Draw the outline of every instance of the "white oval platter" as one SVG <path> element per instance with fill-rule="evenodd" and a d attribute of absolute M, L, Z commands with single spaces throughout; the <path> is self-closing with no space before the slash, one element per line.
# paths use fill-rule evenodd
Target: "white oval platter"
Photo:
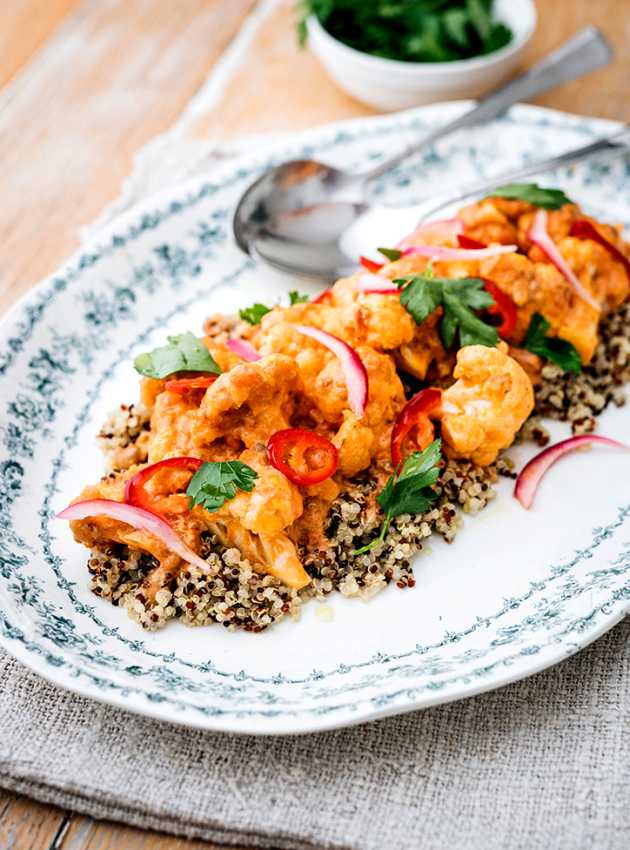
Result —
<path fill-rule="evenodd" d="M 289 157 L 314 156 L 359 169 L 457 113 L 463 105 L 445 104 L 384 118 L 355 121 L 312 131 L 280 149 L 254 155 L 155 198 L 124 216 L 25 297 L 4 319 L 0 328 L 0 645 L 42 676 L 81 694 L 157 718 L 198 727 L 257 734 L 312 732 L 450 701 L 498 687 L 563 660 L 612 627 L 629 610 L 630 590 L 630 456 L 599 450 L 566 459 L 549 474 L 532 510 L 526 513 L 511 496 L 511 483 L 503 481 L 497 499 L 478 516 L 468 519 L 451 547 L 436 540 L 415 564 L 416 588 L 402 591 L 392 586 L 367 604 L 334 594 L 323 603 L 308 603 L 299 622 L 285 621 L 263 634 L 230 633 L 218 627 L 191 629 L 175 623 L 156 633 L 145 633 L 120 610 L 89 593 L 85 550 L 73 542 L 68 527 L 52 518 L 87 482 L 99 478 L 103 463 L 93 438 L 108 411 L 136 395 L 132 356 L 161 342 L 167 333 L 200 329 L 205 313 L 239 307 L 255 300 L 275 301 L 300 282 L 273 274 L 241 255 L 230 237 L 230 218 L 242 190 L 266 168 Z M 611 123 L 521 105 L 493 125 L 453 136 L 385 178 L 374 190 L 382 199 L 394 203 L 425 199 L 431 192 L 584 143 L 617 128 Z M 609 220 L 630 223 L 630 163 L 593 163 L 545 178 Z M 622 439 L 629 435 L 629 408 L 613 408 L 601 416 L 600 432 Z M 511 454 L 520 466 L 533 450 L 521 449 Z M 553 436 L 567 435 L 567 428 L 554 424 Z"/>

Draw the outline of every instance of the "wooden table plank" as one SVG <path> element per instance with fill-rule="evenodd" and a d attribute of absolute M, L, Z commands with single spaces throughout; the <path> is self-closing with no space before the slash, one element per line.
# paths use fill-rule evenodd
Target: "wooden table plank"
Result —
<path fill-rule="evenodd" d="M 240 66 L 230 80 L 220 101 L 191 126 L 191 135 L 200 138 L 210 137 L 224 139 L 244 134 L 273 133 L 296 130 L 345 118 L 376 114 L 374 110 L 361 104 L 342 91 L 328 76 L 314 55 L 307 49 L 299 49 L 296 39 L 294 0 L 283 0 L 262 23 L 254 40 L 243 57 Z M 290 68 L 290 84 L 286 75 Z"/>
<path fill-rule="evenodd" d="M 95 218 L 105 204 L 119 193 L 122 180 L 130 170 L 134 151 L 173 123 L 234 35 L 255 0 L 179 0 L 175 3 L 146 0 L 84 0 L 28 65 L 0 95 L 0 160 L 3 164 L 3 203 L 0 207 L 0 243 L 3 247 L 0 265 L 2 301 L 6 304 L 20 291 L 51 270 L 78 244 L 77 229 Z"/>
<path fill-rule="evenodd" d="M 67 817 L 66 813 L 57 808 L 36 802 L 24 797 L 8 793 L 0 790 L 0 849 L 5 850 L 51 850 Z"/>
<path fill-rule="evenodd" d="M 159 833 L 154 833 L 109 822 L 98 822 L 88 818 L 75 816 L 56 850 L 228 850 L 228 849 L 204 842 L 169 836 Z M 231 847 L 230 850 L 246 850 L 242 847 Z"/>
<path fill-rule="evenodd" d="M 22 67 L 31 57 L 72 9 L 77 6 L 80 0 L 5 0 L 0 6 L 0 87 L 6 84 Z"/>
<path fill-rule="evenodd" d="M 612 64 L 580 79 L 560 87 L 532 101 L 537 104 L 571 112 L 617 120 L 630 121 L 630 100 L 628 96 L 628 85 L 630 78 L 630 6 L 626 0 L 575 0 L 569 3 L 551 3 L 546 0 L 535 0 L 539 16 L 539 24 L 534 38 L 525 58 L 526 65 L 532 63 L 583 27 L 590 25 L 599 26 L 615 49 L 615 59 Z"/>

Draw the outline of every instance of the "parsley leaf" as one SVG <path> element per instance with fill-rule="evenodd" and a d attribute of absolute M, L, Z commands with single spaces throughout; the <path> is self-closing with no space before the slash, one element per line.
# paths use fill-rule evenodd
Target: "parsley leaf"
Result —
<path fill-rule="evenodd" d="M 134 369 L 144 376 L 161 379 L 178 372 L 185 371 L 204 372 L 218 375 L 222 371 L 204 344 L 192 333 L 188 332 L 180 335 L 168 337 L 168 345 L 141 354 L 134 360 Z"/>
<path fill-rule="evenodd" d="M 439 466 L 441 458 L 441 441 L 438 437 L 424 451 L 412 453 L 405 459 L 399 472 L 391 475 L 377 498 L 378 503 L 385 513 L 385 518 L 378 537 L 362 548 L 354 551 L 353 555 L 365 553 L 383 541 L 391 523 L 393 517 L 403 514 L 421 514 L 427 511 L 431 504 L 438 498 L 439 494 L 433 487 L 440 475 Z"/>
<path fill-rule="evenodd" d="M 391 262 L 398 260 L 402 257 L 402 251 L 397 249 L 383 248 L 376 249 Z"/>
<path fill-rule="evenodd" d="M 196 505 L 200 505 L 211 512 L 215 511 L 222 507 L 227 500 L 234 498 L 238 489 L 248 492 L 252 491 L 258 473 L 248 465 L 240 461 L 217 462 L 211 461 L 203 464 L 197 471 L 191 480 L 186 492 L 189 499 L 189 505 L 191 509 Z"/>
<path fill-rule="evenodd" d="M 309 302 L 310 298 L 308 295 L 301 294 L 297 291 L 293 291 L 288 292 L 290 305 L 292 306 L 296 304 Z"/>
<path fill-rule="evenodd" d="M 535 206 L 547 209 L 558 209 L 567 204 L 573 203 L 562 190 L 558 189 L 542 187 L 534 183 L 508 184 L 497 188 L 492 191 L 491 197 L 500 197 L 508 199 L 521 200 L 528 202 Z"/>
<path fill-rule="evenodd" d="M 577 374 L 581 372 L 582 365 L 580 356 L 573 344 L 563 339 L 546 335 L 551 326 L 549 322 L 539 313 L 535 313 L 532 317 L 523 345 L 524 348 L 560 366 L 563 370 Z"/>
<path fill-rule="evenodd" d="M 398 284 L 408 282 L 400 296 L 401 303 L 419 325 L 441 305 L 444 313 L 440 323 L 440 334 L 446 349 L 451 347 L 459 330 L 460 346 L 478 344 L 494 347 L 499 343 L 498 331 L 492 326 L 485 323 L 474 314 L 473 310 L 481 310 L 493 305 L 493 297 L 484 289 L 484 281 L 478 278 L 450 279 L 423 274 L 414 278 L 394 281 Z"/>
<path fill-rule="evenodd" d="M 239 314 L 240 318 L 246 321 L 251 325 L 255 325 L 259 324 L 263 316 L 270 312 L 272 308 L 260 303 L 256 302 L 249 307 L 239 310 Z"/>

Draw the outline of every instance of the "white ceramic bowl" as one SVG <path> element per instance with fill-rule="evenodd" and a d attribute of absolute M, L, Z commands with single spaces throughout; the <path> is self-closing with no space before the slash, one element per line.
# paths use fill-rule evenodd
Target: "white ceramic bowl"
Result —
<path fill-rule="evenodd" d="M 313 15 L 307 21 L 310 46 L 330 75 L 345 91 L 362 102 L 383 111 L 393 111 L 428 103 L 453 99 L 477 98 L 507 78 L 514 70 L 535 29 L 537 18 L 535 6 L 532 0 L 495 0 L 495 17 L 512 29 L 513 38 L 508 45 L 486 56 L 458 61 L 435 63 L 413 63 L 372 56 L 349 47 L 332 37 Z"/>

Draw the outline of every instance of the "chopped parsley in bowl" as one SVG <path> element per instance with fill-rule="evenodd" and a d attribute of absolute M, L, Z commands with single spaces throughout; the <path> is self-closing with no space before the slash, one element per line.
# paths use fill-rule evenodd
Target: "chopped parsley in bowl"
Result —
<path fill-rule="evenodd" d="M 356 50 L 375 56 L 409 62 L 445 62 L 461 60 L 489 54 L 507 45 L 513 38 L 512 29 L 493 15 L 494 0 L 392 0 L 381 2 L 366 2 L 362 0 L 306 0 L 302 5 L 303 15 L 298 25 L 300 42 L 305 44 L 308 34 L 306 22 L 309 15 L 314 15 L 326 31 L 337 40 Z"/>
<path fill-rule="evenodd" d="M 537 16 L 534 0 L 377 0 L 371 3 L 360 0 L 304 0 L 299 6 L 302 15 L 298 31 L 335 82 L 350 95 L 370 106 L 383 111 L 393 111 L 423 104 L 455 99 L 478 98 L 511 76 L 516 70 L 535 29 Z"/>

